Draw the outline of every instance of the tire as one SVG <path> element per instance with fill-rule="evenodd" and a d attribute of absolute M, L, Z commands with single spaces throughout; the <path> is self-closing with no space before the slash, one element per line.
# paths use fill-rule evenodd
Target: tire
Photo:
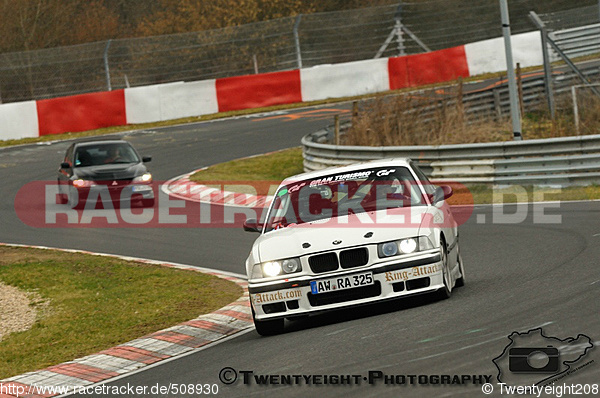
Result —
<path fill-rule="evenodd" d="M 284 327 L 284 318 L 279 319 L 269 320 L 256 320 L 254 309 L 252 309 L 252 314 L 256 330 L 260 336 L 271 336 L 283 333 Z"/>
<path fill-rule="evenodd" d="M 83 209 L 85 206 L 85 202 L 81 203 L 83 202 L 78 198 L 77 204 L 75 205 L 73 205 L 74 200 L 71 194 L 71 189 L 69 189 L 67 194 L 66 195 L 67 199 L 66 203 L 71 206 L 72 209 L 79 210 Z"/>
<path fill-rule="evenodd" d="M 458 252 L 458 256 L 459 268 L 461 275 L 461 277 L 457 279 L 455 283 L 455 287 L 463 287 L 465 284 L 465 275 L 463 262 L 462 258 L 460 254 L 460 249 Z"/>
<path fill-rule="evenodd" d="M 61 193 L 59 188 L 58 201 L 58 203 L 64 205 L 64 204 L 68 204 L 69 200 L 68 198 L 68 194 Z M 60 181 L 58 181 L 59 187 L 60 185 Z"/>
<path fill-rule="evenodd" d="M 447 299 L 451 297 L 451 279 L 450 272 L 448 264 L 448 256 L 446 242 L 442 236 L 440 244 L 440 252 L 442 259 L 442 272 L 444 287 L 440 288 L 436 293 L 438 299 L 443 300 Z"/>

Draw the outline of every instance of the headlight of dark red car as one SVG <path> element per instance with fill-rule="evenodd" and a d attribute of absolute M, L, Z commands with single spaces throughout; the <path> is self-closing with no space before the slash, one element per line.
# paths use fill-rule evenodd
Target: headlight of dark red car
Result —
<path fill-rule="evenodd" d="M 72 181 L 72 185 L 77 188 L 86 188 L 95 185 L 94 181 L 79 179 L 77 179 Z"/>
<path fill-rule="evenodd" d="M 141 176 L 135 177 L 132 182 L 135 183 L 151 183 L 152 181 L 152 174 L 150 173 L 146 173 Z"/>

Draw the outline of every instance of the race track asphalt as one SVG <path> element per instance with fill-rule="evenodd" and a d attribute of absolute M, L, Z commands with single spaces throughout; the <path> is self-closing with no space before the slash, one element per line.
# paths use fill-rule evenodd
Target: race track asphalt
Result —
<path fill-rule="evenodd" d="M 0 149 L 0 180 L 2 184 L 0 242 L 38 245 L 134 256 L 214 268 L 236 273 L 244 273 L 243 261 L 251 246 L 254 236 L 237 229 L 192 228 L 86 229 L 38 229 L 23 224 L 14 210 L 14 201 L 18 191 L 31 181 L 55 181 L 58 168 L 69 142 L 57 142 L 50 145 L 34 145 Z M 156 180 L 165 181 L 173 177 L 205 166 L 238 158 L 301 145 L 299 140 L 308 131 L 319 129 L 333 120 L 330 111 L 310 113 L 306 118 L 292 120 L 288 117 L 269 115 L 265 121 L 262 115 L 165 128 L 147 133 L 128 134 L 127 138 L 142 154 L 154 156 L 149 166 Z M 348 111 L 350 105 L 332 107 Z M 296 110 L 292 114 L 303 113 L 307 110 Z"/>

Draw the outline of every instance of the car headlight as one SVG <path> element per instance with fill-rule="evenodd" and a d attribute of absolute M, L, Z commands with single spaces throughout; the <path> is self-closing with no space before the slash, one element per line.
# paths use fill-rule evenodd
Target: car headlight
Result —
<path fill-rule="evenodd" d="M 146 173 L 141 176 L 136 177 L 133 179 L 133 183 L 148 183 L 152 182 L 152 174 L 150 173 Z"/>
<path fill-rule="evenodd" d="M 82 188 L 89 187 L 96 184 L 93 181 L 80 179 L 77 179 L 72 181 L 72 185 L 77 188 Z"/>
<path fill-rule="evenodd" d="M 397 255 L 399 250 L 397 242 L 386 242 L 386 243 L 379 245 L 380 251 L 379 249 L 380 255 L 380 257 L 388 257 Z"/>
<path fill-rule="evenodd" d="M 263 274 L 268 277 L 274 277 L 280 275 L 282 271 L 282 267 L 279 261 L 272 261 L 272 262 L 268 262 L 263 264 L 262 266 Z"/>
<path fill-rule="evenodd" d="M 410 254 L 415 252 L 433 249 L 433 244 L 427 236 L 416 237 L 408 238 L 396 241 L 386 242 L 378 245 L 378 254 L 380 258 L 390 257 L 402 254 Z"/>
<path fill-rule="evenodd" d="M 275 277 L 300 272 L 302 269 L 299 258 L 290 258 L 286 259 L 256 264 L 254 266 L 252 274 L 252 279 L 258 279 L 266 277 Z"/>
<path fill-rule="evenodd" d="M 295 258 L 290 258 L 292 259 L 287 259 L 282 262 L 282 268 L 284 272 L 284 273 L 288 274 L 298 272 L 300 269 L 300 264 L 299 260 Z"/>
<path fill-rule="evenodd" d="M 400 241 L 398 245 L 402 253 L 408 254 L 412 253 L 416 251 L 418 246 L 417 240 L 413 238 L 408 238 L 410 239 L 404 239 Z"/>

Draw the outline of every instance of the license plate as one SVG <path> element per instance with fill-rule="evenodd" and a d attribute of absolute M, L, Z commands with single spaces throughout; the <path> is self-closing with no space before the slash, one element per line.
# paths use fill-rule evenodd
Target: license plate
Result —
<path fill-rule="evenodd" d="M 151 190 L 152 188 L 151 186 L 143 185 L 135 185 L 132 187 L 132 191 L 135 192 L 145 192 Z"/>
<path fill-rule="evenodd" d="M 360 287 L 374 284 L 374 280 L 371 272 L 367 272 L 363 273 L 341 276 L 333 278 L 310 282 L 311 289 L 311 293 L 314 294 L 324 293 Z"/>

